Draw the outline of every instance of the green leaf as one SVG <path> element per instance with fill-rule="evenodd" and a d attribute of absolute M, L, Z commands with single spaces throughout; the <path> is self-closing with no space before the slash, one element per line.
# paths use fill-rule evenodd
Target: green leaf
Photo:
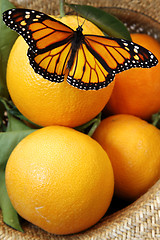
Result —
<path fill-rule="evenodd" d="M 0 0 L 0 67 L 1 65 L 0 74 L 0 96 L 3 96 L 8 98 L 9 96 L 6 84 L 6 68 L 9 55 L 11 49 L 18 35 L 15 31 L 13 31 L 5 25 L 2 19 L 2 13 L 6 10 L 13 8 L 14 8 L 14 5 L 12 4 L 7 0 Z"/>
<path fill-rule="evenodd" d="M 94 118 L 88 122 L 82 125 L 75 128 L 75 130 L 82 132 L 90 136 L 91 138 L 93 134 L 96 129 L 99 125 L 101 121 L 101 114 L 100 112 L 97 116 L 97 117 Z"/>
<path fill-rule="evenodd" d="M 13 131 L 5 132 L 1 132 L 0 135 L 0 187 L 0 208 L 2 209 L 3 221 L 8 225 L 16 229 L 17 230 L 22 231 L 22 229 L 20 225 L 17 213 L 13 207 L 8 196 L 5 184 L 5 167 L 7 163 L 9 157 L 11 153 L 17 144 L 25 137 L 29 134 L 36 130 L 33 129 L 29 129 L 27 130 Z"/>
<path fill-rule="evenodd" d="M 14 131 L 27 130 L 32 129 L 28 126 L 23 122 L 19 120 L 14 117 L 9 113 L 8 114 L 8 123 L 6 131 L 8 132 L 10 131 Z"/>
<path fill-rule="evenodd" d="M 0 151 L 0 169 L 4 170 L 8 159 L 11 153 L 17 144 L 25 137 L 29 134 L 36 130 L 34 129 L 30 129 L 26 130 L 16 131 L 4 132 L 0 132 Z"/>
<path fill-rule="evenodd" d="M 7 112 L 9 119 L 12 116 L 16 117 L 14 119 L 18 118 L 19 119 L 23 121 L 19 121 L 19 124 L 17 125 L 21 124 L 23 129 L 25 128 L 23 127 L 27 127 L 24 129 L 29 128 L 24 124 L 24 120 L 25 121 L 31 124 L 32 126 L 32 128 L 38 129 L 36 128 L 41 128 L 41 126 L 39 126 L 36 124 L 35 124 L 29 120 L 19 112 L 19 111 L 13 103 L 12 101 L 7 99 L 3 97 L 0 97 L 0 104 L 2 103 L 4 106 Z M 13 124 L 13 123 L 9 121 L 9 124 L 7 125 Z M 14 129 L 14 126 L 13 127 L 13 128 L 15 131 L 16 129 Z"/>
<path fill-rule="evenodd" d="M 2 103 L 0 103 L 0 131 L 2 131 L 3 127 L 4 114 L 5 110 L 5 109 Z"/>
<path fill-rule="evenodd" d="M 8 123 L 6 128 L 6 132 L 0 132 L 0 187 L 0 208 L 2 209 L 3 221 L 8 225 L 19 231 L 23 231 L 20 224 L 17 212 L 16 211 L 13 207 L 7 193 L 7 191 L 5 183 L 5 168 L 9 157 L 11 153 L 17 144 L 26 136 L 36 130 L 32 129 L 27 126 L 20 120 L 16 118 L 9 113 L 10 107 L 12 106 L 11 102 L 4 98 L 0 97 L 0 103 L 3 104 L 3 105 L 7 112 L 8 119 Z"/>
<path fill-rule="evenodd" d="M 152 115 L 152 125 L 153 125 L 159 129 L 160 129 L 160 112 L 158 112 Z"/>
<path fill-rule="evenodd" d="M 66 2 L 66 6 L 67 5 L 86 19 L 92 22 L 102 30 L 103 32 L 112 37 L 125 39 L 131 41 L 130 33 L 129 32 L 122 22 L 115 17 L 101 9 L 93 7 L 93 6 L 84 5 L 68 4 Z"/>
<path fill-rule="evenodd" d="M 18 215 L 16 211 L 13 207 L 8 196 L 6 187 L 5 182 L 5 172 L 0 170 L 0 184 L 1 182 L 0 194 L 1 198 L 0 199 L 0 206 L 2 210 L 3 220 L 6 224 L 14 228 L 15 229 L 23 232 L 23 230 L 20 225 Z"/>

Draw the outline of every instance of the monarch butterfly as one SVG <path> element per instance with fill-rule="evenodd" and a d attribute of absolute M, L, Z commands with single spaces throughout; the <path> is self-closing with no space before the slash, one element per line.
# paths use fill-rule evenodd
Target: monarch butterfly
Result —
<path fill-rule="evenodd" d="M 60 83 L 66 79 L 69 84 L 80 89 L 89 90 L 97 90 L 105 87 L 113 81 L 115 74 L 133 67 L 140 67 L 149 68 L 156 65 L 158 61 L 154 55 L 149 51 L 141 46 L 132 42 L 121 39 L 95 35 L 83 35 L 83 27 L 79 25 L 75 31 L 69 27 L 45 14 L 38 11 L 26 9 L 11 9 L 3 13 L 3 20 L 7 26 L 16 31 L 25 39 L 29 46 L 28 52 L 27 54 L 31 65 L 35 72 L 43 76 L 44 78 L 54 82 Z"/>

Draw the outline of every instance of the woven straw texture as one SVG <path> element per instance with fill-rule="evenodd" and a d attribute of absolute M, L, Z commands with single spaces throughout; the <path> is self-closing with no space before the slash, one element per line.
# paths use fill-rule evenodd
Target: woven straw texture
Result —
<path fill-rule="evenodd" d="M 65 236 L 58 236 L 48 233 L 29 223 L 25 221 L 22 225 L 24 233 L 19 232 L 14 230 L 3 223 L 2 219 L 2 215 L 0 213 L 0 239 L 7 240 L 36 240 L 40 239 L 49 240 L 82 240 L 86 239 L 90 240 L 115 239 L 119 240 L 134 239 L 132 240 L 141 239 L 139 240 L 148 239 L 160 239 L 160 179 L 147 193 L 142 196 L 136 201 L 127 207 L 113 214 L 104 218 L 98 223 L 93 227 L 85 231 L 78 234 Z M 100 6 L 111 7 L 119 7 L 127 9 L 135 10 L 145 14 L 160 22 L 160 0 L 125 0 L 121 1 L 113 0 L 98 0 L 94 1 L 90 0 L 86 1 L 85 0 L 71 1 L 68 0 L 69 3 L 89 4 L 100 7 Z M 58 14 L 59 4 L 59 0 L 33 0 L 13 0 L 14 4 L 24 7 L 39 10 L 49 14 Z"/>

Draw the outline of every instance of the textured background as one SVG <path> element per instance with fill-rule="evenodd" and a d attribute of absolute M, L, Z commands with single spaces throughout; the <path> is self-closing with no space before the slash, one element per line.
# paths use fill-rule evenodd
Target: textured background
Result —
<path fill-rule="evenodd" d="M 135 10 L 143 13 L 148 15 L 149 16 L 154 17 L 154 19 L 160 22 L 160 0 L 67 0 L 65 1 L 69 3 L 86 4 L 99 7 L 103 6 L 112 7 L 121 7 L 123 8 Z M 58 14 L 59 12 L 59 1 L 57 0 L 18 0 L 14 1 L 12 0 L 12 2 L 17 3 L 23 6 L 24 7 L 32 8 L 38 10 L 42 10 L 47 13 L 54 14 Z"/>

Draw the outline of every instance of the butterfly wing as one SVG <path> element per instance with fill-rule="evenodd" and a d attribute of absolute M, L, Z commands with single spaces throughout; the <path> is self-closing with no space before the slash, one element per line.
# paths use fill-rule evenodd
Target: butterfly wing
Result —
<path fill-rule="evenodd" d="M 86 89 L 94 89 L 96 90 L 107 86 L 111 82 L 113 81 L 115 74 L 116 74 L 125 70 L 136 67 L 149 68 L 156 65 L 158 61 L 154 55 L 149 51 L 141 46 L 132 42 L 121 39 L 111 38 L 101 36 L 91 35 L 85 35 L 84 40 L 75 58 L 74 63 L 68 76 L 67 80 L 70 84 L 79 88 Z"/>
<path fill-rule="evenodd" d="M 67 82 L 77 88 L 87 90 L 98 90 L 98 89 L 106 87 L 107 85 L 113 81 L 115 74 L 106 70 L 99 61 L 87 48 L 85 44 L 81 44 L 80 48 L 77 51 L 74 60 L 73 64 L 70 70 L 67 78 Z"/>
<path fill-rule="evenodd" d="M 156 65 L 158 61 L 154 55 L 149 51 L 143 47 L 133 42 L 121 39 L 105 37 L 101 36 L 87 35 L 85 37 L 85 43 L 87 47 L 87 48 L 95 57 L 99 58 L 99 60 L 104 67 L 107 68 L 115 74 L 131 68 L 136 67 L 148 68 Z M 100 55 L 100 59 L 99 57 L 98 55 Z"/>
<path fill-rule="evenodd" d="M 28 49 L 28 53 L 27 54 L 29 58 L 30 64 L 33 68 L 35 72 L 43 76 L 44 78 L 53 82 L 60 82 L 64 81 L 64 77 L 66 73 L 67 65 L 68 60 L 71 53 L 71 43 L 67 43 L 63 45 L 41 54 L 36 54 L 30 49 Z"/>
<path fill-rule="evenodd" d="M 79 45 L 73 59 L 73 65 L 68 70 L 69 71 L 67 81 L 72 85 L 81 89 L 99 89 L 107 86 L 114 78 L 115 74 L 133 67 L 151 67 L 156 65 L 158 61 L 152 53 L 140 46 L 131 42 L 120 39 L 107 38 L 102 36 L 88 35 L 84 35 L 84 39 Z M 64 76 L 67 72 L 67 64 L 70 59 L 72 51 L 72 42 L 74 35 L 74 31 L 67 26 L 43 13 L 34 10 L 18 9 L 7 10 L 3 15 L 3 19 L 7 26 L 16 31 L 23 37 L 30 47 L 28 51 L 28 56 L 31 64 L 34 70 L 45 78 L 51 81 L 60 82 L 64 80 Z"/>
<path fill-rule="evenodd" d="M 45 14 L 38 11 L 26 9 L 12 9 L 7 11 L 3 15 L 3 19 L 7 26 L 16 31 L 25 39 L 29 46 L 28 55 L 30 63 L 35 71 L 43 76 L 48 79 L 54 81 L 58 82 L 63 81 L 68 59 L 70 55 L 71 51 L 71 42 L 73 37 L 74 31 L 70 28 L 64 24 L 52 18 Z"/>

